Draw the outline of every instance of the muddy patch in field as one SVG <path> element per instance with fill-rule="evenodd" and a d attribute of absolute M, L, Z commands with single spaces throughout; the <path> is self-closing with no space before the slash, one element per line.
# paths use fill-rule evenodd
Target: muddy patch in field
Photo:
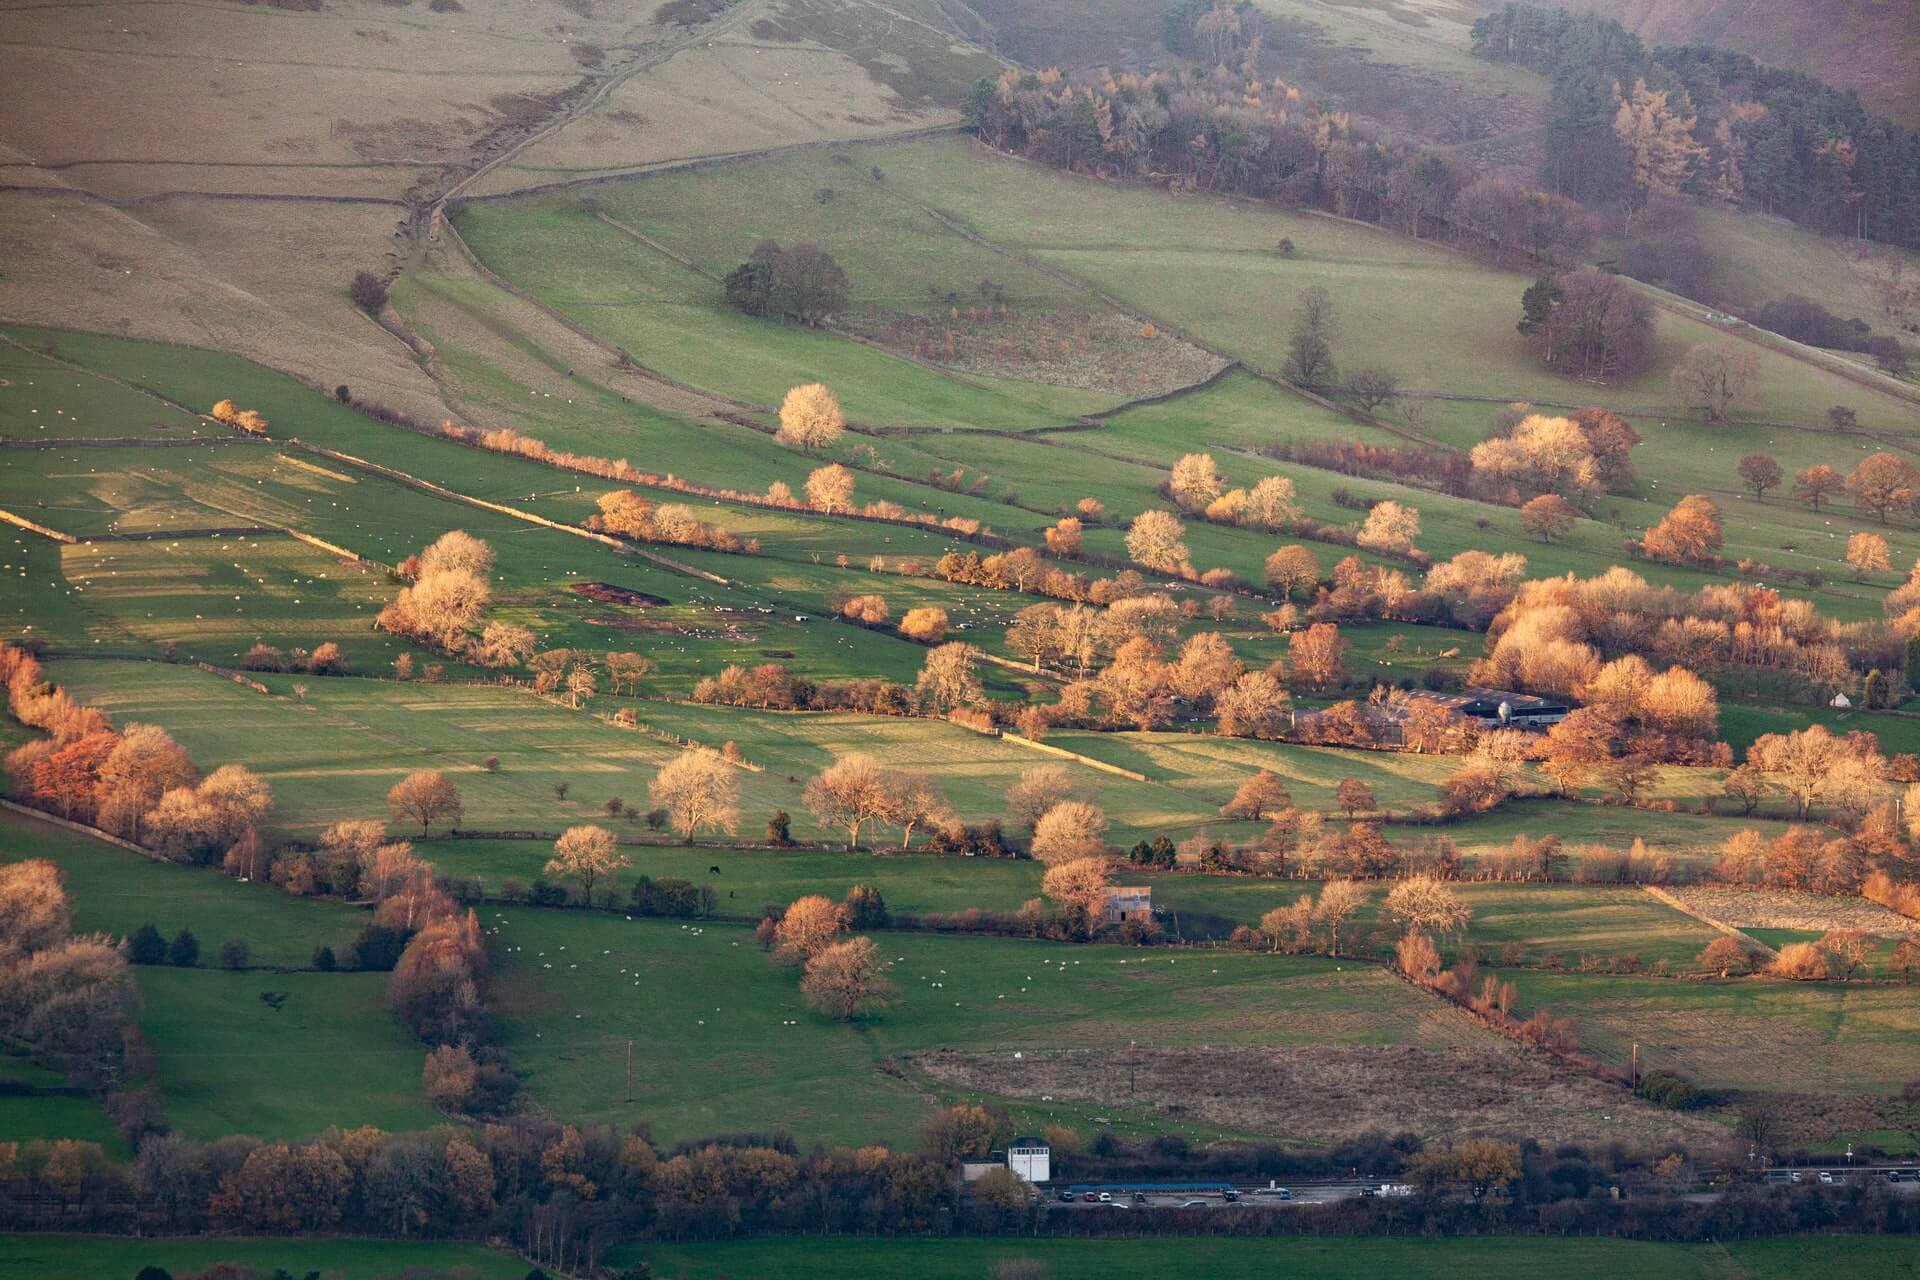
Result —
<path fill-rule="evenodd" d="M 571 589 L 575 592 L 601 603 L 639 608 L 667 606 L 672 602 L 662 597 L 602 582 L 574 584 Z"/>
<path fill-rule="evenodd" d="M 1051 1051 L 991 1054 L 944 1051 L 915 1056 L 913 1065 L 946 1085 L 1029 1099 L 1048 1098 L 1117 1107 L 1147 1106 L 1242 1133 L 1259 1133 L 1302 1142 L 1338 1142 L 1370 1131 L 1413 1132 L 1425 1137 L 1452 1139 L 1473 1136 L 1533 1137 L 1547 1143 L 1623 1139 L 1646 1143 L 1685 1142 L 1700 1151 L 1725 1138 L 1725 1130 L 1702 1118 L 1660 1110 L 1592 1077 L 1564 1072 L 1517 1047 L 1498 1042 L 1472 1048 L 1331 1045 L 1126 1052 Z"/>
<path fill-rule="evenodd" d="M 1160 395 L 1207 380 L 1223 368 L 1224 360 L 1134 317 L 1069 308 L 1031 308 L 983 296 L 952 299 L 944 309 L 926 313 L 870 308 L 848 313 L 838 326 L 883 346 L 940 367 L 1108 393 L 1128 400 Z"/>
<path fill-rule="evenodd" d="M 1736 889 L 1702 886 L 1674 886 L 1667 891 L 1689 909 L 1733 927 L 1822 931 L 1832 929 L 1857 929 L 1884 935 L 1920 934 L 1920 923 L 1867 900 L 1774 890 Z"/>

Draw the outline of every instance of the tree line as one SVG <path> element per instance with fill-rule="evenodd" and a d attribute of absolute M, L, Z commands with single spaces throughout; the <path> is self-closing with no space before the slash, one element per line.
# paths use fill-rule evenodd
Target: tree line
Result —
<path fill-rule="evenodd" d="M 1551 190 L 1589 204 L 1638 206 L 1660 196 L 1691 196 L 1783 216 L 1818 230 L 1920 249 L 1920 133 L 1868 112 L 1856 97 L 1805 74 L 1768 67 L 1743 54 L 1699 45 L 1650 49 L 1611 18 L 1522 3 L 1510 3 L 1473 24 L 1473 54 L 1528 67 L 1551 79 L 1544 176 Z"/>
<path fill-rule="evenodd" d="M 1203 68 L 1142 72 L 1011 70 L 974 84 L 966 104 L 967 122 L 981 138 L 997 148 L 1073 171 L 1166 182 L 1187 189 L 1237 193 L 1374 222 L 1417 237 L 1442 236 L 1459 247 L 1501 263 L 1538 265 L 1576 259 L 1592 239 L 1591 219 L 1576 201 L 1496 178 L 1476 177 L 1455 159 L 1387 136 L 1344 113 L 1315 104 L 1294 86 L 1259 72 L 1257 49 Z"/>

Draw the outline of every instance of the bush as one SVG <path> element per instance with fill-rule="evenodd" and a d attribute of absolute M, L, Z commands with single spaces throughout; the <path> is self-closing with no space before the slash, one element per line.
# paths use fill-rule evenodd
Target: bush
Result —
<path fill-rule="evenodd" d="M 1829 976 L 1825 957 L 1819 947 L 1813 943 L 1793 942 L 1781 947 L 1778 959 L 1771 966 L 1771 971 L 1775 976 L 1792 980 L 1820 980 Z"/>
<path fill-rule="evenodd" d="M 169 943 L 167 957 L 170 964 L 180 967 L 194 967 L 199 964 L 200 946 L 194 934 L 189 929 L 181 929 Z"/>
<path fill-rule="evenodd" d="M 230 938 L 221 943 L 218 952 L 218 961 L 221 968 L 229 970 L 241 970 L 247 967 L 250 959 L 250 946 L 244 939 Z"/>
<path fill-rule="evenodd" d="M 1688 231 L 1671 231 L 1637 240 L 1622 251 L 1617 265 L 1623 274 L 1696 300 L 1705 301 L 1714 265 L 1710 254 L 1697 236 Z"/>
<path fill-rule="evenodd" d="M 699 918 L 712 914 L 715 907 L 715 895 L 712 889 L 681 878 L 653 878 L 642 874 L 630 890 L 630 902 L 635 913 L 647 916 L 661 916 Z"/>
<path fill-rule="evenodd" d="M 1869 325 L 1859 319 L 1844 319 L 1831 313 L 1825 306 L 1802 297 L 1790 296 L 1771 301 L 1762 306 L 1753 319 L 1760 326 L 1809 345 L 1838 350 L 1865 351 L 1870 335 Z"/>
<path fill-rule="evenodd" d="M 362 929 L 349 950 L 353 969 L 367 971 L 390 971 L 396 966 L 409 937 L 405 930 L 378 925 L 369 925 Z"/>
<path fill-rule="evenodd" d="M 154 965 L 164 962 L 167 954 L 167 942 L 153 923 L 143 924 L 128 940 L 127 951 L 130 962 L 139 965 Z"/>
<path fill-rule="evenodd" d="M 1683 1077 L 1664 1071 L 1650 1071 L 1642 1076 L 1635 1092 L 1659 1106 L 1678 1111 L 1691 1110 L 1701 1101 L 1698 1089 Z"/>
<path fill-rule="evenodd" d="M 331 947 L 323 944 L 315 949 L 312 955 L 312 968 L 322 972 L 333 972 L 338 968 L 338 962 L 335 953 Z"/>
<path fill-rule="evenodd" d="M 356 273 L 350 286 L 350 295 L 355 305 L 370 314 L 375 314 L 385 306 L 388 300 L 388 286 L 381 277 L 365 270 Z"/>

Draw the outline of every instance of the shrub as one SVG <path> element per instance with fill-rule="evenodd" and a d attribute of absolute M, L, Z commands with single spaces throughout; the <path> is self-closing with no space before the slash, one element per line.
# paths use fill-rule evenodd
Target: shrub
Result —
<path fill-rule="evenodd" d="M 141 965 L 155 965 L 163 962 L 167 955 L 167 942 L 153 923 L 143 924 L 128 940 L 127 947 L 128 957 L 131 963 Z"/>
<path fill-rule="evenodd" d="M 354 304 L 370 314 L 376 313 L 383 308 L 388 300 L 388 286 L 381 277 L 371 272 L 362 270 L 356 273 L 351 283 L 349 292 Z"/>
<path fill-rule="evenodd" d="M 1700 1093 L 1694 1085 L 1682 1077 L 1667 1072 L 1655 1070 L 1643 1075 L 1636 1089 L 1637 1094 L 1658 1105 L 1676 1111 L 1690 1110 L 1700 1103 Z"/>
<path fill-rule="evenodd" d="M 337 958 L 331 946 L 323 944 L 315 949 L 312 955 L 312 967 L 321 972 L 334 972 L 338 966 Z"/>
<path fill-rule="evenodd" d="M 368 971 L 390 971 L 395 967 L 406 945 L 408 934 L 404 930 L 378 925 L 368 925 L 362 929 L 349 950 L 353 969 Z"/>
<path fill-rule="evenodd" d="M 218 951 L 218 963 L 224 969 L 237 971 L 246 968 L 250 959 L 250 946 L 244 939 L 230 938 L 222 942 Z"/>
<path fill-rule="evenodd" d="M 1787 943 L 1781 948 L 1779 956 L 1770 968 L 1774 976 L 1793 980 L 1819 980 L 1828 977 L 1826 958 L 1817 944 L 1803 942 Z"/>
<path fill-rule="evenodd" d="M 169 943 L 167 957 L 170 964 L 181 967 L 194 967 L 198 965 L 200 956 L 200 945 L 194 934 L 190 930 L 182 928 Z"/>

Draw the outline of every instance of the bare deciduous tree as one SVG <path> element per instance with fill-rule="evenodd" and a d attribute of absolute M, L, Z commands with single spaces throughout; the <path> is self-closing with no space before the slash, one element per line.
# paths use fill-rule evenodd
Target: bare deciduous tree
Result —
<path fill-rule="evenodd" d="M 831 445 L 839 439 L 845 428 L 845 418 L 836 397 L 825 385 L 816 383 L 796 386 L 788 391 L 779 409 L 780 426 L 774 438 L 780 443 L 795 445 L 809 451 Z"/>
<path fill-rule="evenodd" d="M 614 833 L 592 824 L 569 827 L 556 841 L 554 856 L 544 865 L 544 874 L 551 877 L 576 880 L 581 884 L 583 905 L 593 905 L 593 891 L 596 881 L 611 880 L 621 870 L 632 866 L 631 858 L 620 851 Z"/>
<path fill-rule="evenodd" d="M 850 1021 L 864 1012 L 884 1007 L 896 993 L 894 986 L 887 978 L 875 944 L 868 938 L 856 937 L 829 947 L 808 961 L 801 985 L 802 994 L 812 1007 L 844 1021 Z"/>
<path fill-rule="evenodd" d="M 656 806 L 667 811 L 689 845 L 701 830 L 736 832 L 739 818 L 738 787 L 733 766 L 710 748 L 696 746 L 688 748 L 661 768 L 649 785 L 649 799 Z"/>
<path fill-rule="evenodd" d="M 420 823 L 424 837 L 435 822 L 446 819 L 452 824 L 457 824 L 462 812 L 462 801 L 459 789 L 439 770 L 416 770 L 395 784 L 389 791 L 387 799 L 390 812 L 396 820 L 405 819 Z"/>

